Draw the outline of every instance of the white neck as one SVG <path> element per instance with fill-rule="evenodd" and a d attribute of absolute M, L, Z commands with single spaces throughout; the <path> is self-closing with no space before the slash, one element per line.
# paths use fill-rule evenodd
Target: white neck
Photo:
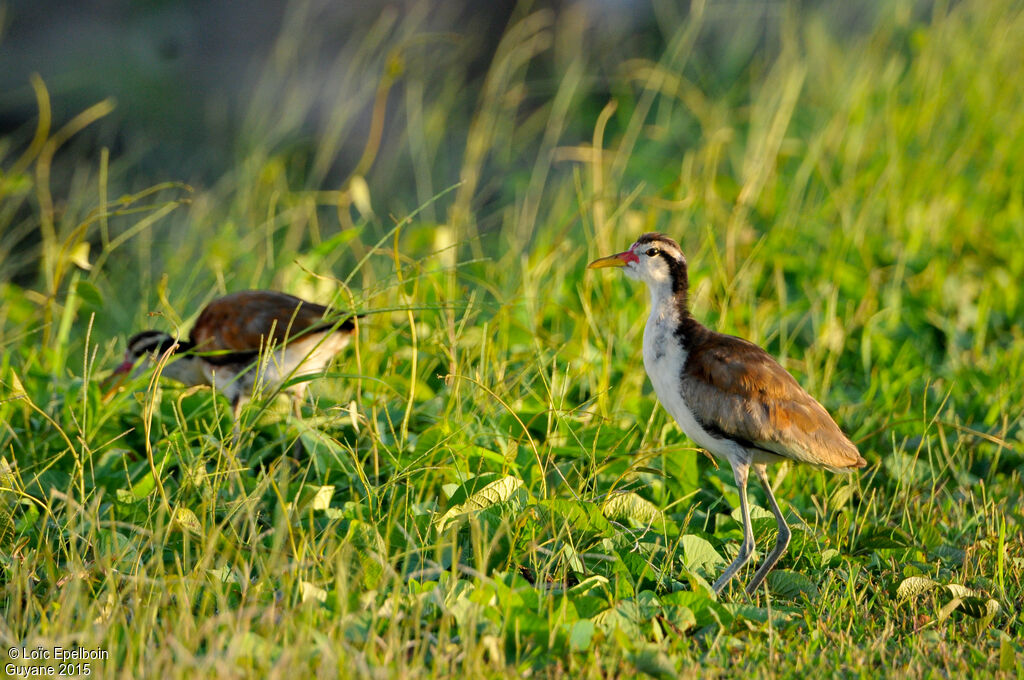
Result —
<path fill-rule="evenodd" d="M 670 282 L 647 282 L 651 305 L 650 318 L 661 322 L 670 321 L 674 323 L 678 322 L 677 315 L 677 310 L 672 293 Z"/>

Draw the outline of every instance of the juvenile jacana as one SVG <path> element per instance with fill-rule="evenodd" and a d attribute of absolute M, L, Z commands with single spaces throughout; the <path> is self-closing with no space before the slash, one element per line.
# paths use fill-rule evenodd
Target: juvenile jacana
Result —
<path fill-rule="evenodd" d="M 124 361 L 114 374 L 127 373 L 142 360 L 152 360 L 170 351 L 171 359 L 163 368 L 162 375 L 189 385 L 213 385 L 230 400 L 236 420 L 243 404 L 249 399 L 258 380 L 272 388 L 295 376 L 305 376 L 322 372 L 334 356 L 349 343 L 355 328 L 353 317 L 335 312 L 326 307 L 278 291 L 248 290 L 226 295 L 211 302 L 200 312 L 187 340 L 177 340 L 167 333 L 154 330 L 141 331 L 129 339 Z M 304 394 L 307 382 L 303 381 L 288 387 L 296 399 L 296 410 Z"/>
<path fill-rule="evenodd" d="M 587 268 L 620 267 L 629 278 L 647 283 L 652 309 L 644 330 L 643 361 L 660 402 L 693 442 L 731 465 L 739 492 L 744 538 L 737 556 L 712 587 L 719 593 L 752 556 L 755 546 L 747 496 L 747 479 L 751 466 L 757 474 L 779 526 L 775 546 L 747 586 L 747 593 L 754 593 L 788 546 L 791 533 L 770 486 L 766 470 L 767 464 L 790 460 L 844 473 L 867 463 L 822 406 L 802 388 L 792 376 L 763 349 L 749 341 L 710 330 L 691 316 L 688 305 L 688 262 L 678 245 L 666 235 L 651 233 L 642 235 L 627 251 L 592 261 Z"/>

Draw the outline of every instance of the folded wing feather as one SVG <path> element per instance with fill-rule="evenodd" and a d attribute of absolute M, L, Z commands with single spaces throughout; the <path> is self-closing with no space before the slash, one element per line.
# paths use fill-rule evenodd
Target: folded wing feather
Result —
<path fill-rule="evenodd" d="M 835 470 L 861 467 L 866 464 L 856 447 L 843 433 L 824 408 L 799 385 L 794 378 L 763 349 L 743 339 L 707 331 L 713 335 L 695 346 L 686 363 L 683 385 L 684 397 L 699 419 L 730 437 L 793 460 Z"/>

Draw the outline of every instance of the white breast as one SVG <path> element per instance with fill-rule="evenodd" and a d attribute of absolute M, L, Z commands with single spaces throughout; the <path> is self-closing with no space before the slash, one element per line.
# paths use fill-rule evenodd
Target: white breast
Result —
<path fill-rule="evenodd" d="M 203 362 L 203 370 L 206 384 L 215 384 L 230 400 L 239 394 L 246 397 L 252 393 L 255 385 L 259 383 L 259 389 L 273 389 L 290 378 L 323 372 L 335 355 L 349 343 L 350 334 L 332 333 L 324 339 L 325 332 L 300 337 L 275 350 L 262 355 L 257 370 L 236 366 L 216 366 Z M 298 383 L 292 388 L 300 397 L 307 383 Z M 245 371 L 238 376 L 240 370 Z"/>
<path fill-rule="evenodd" d="M 265 379 L 272 384 L 282 382 L 290 377 L 314 374 L 322 372 L 336 354 L 348 344 L 349 338 L 348 334 L 326 332 L 307 335 L 290 342 L 267 358 L 267 364 L 265 368 Z"/>
<path fill-rule="evenodd" d="M 673 311 L 654 307 L 644 330 L 643 355 L 645 368 L 661 404 L 675 420 L 684 433 L 698 445 L 720 458 L 733 460 L 746 455 L 743 449 L 730 440 L 718 438 L 712 435 L 699 424 L 692 410 L 683 397 L 680 385 L 687 354 L 674 332 L 677 323 Z"/>

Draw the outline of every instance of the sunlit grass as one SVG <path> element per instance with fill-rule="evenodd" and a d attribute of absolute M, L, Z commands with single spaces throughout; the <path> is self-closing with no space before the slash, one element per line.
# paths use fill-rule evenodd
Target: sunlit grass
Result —
<path fill-rule="evenodd" d="M 213 186 L 131 186 L 131 170 L 106 156 L 80 158 L 64 195 L 55 195 L 46 163 L 63 140 L 49 125 L 45 85 L 37 82 L 41 123 L 24 156 L 0 145 L 0 233 L 39 228 L 38 274 L 31 285 L 3 284 L 0 318 L 0 642 L 4 647 L 74 645 L 109 650 L 112 660 L 95 664 L 99 676 L 516 675 L 591 677 L 642 672 L 657 676 L 1020 673 L 1024 555 L 1019 511 L 1024 465 L 1024 338 L 1022 334 L 1024 99 L 1024 14 L 1011 2 L 967 2 L 920 17 L 894 2 L 865 34 L 843 36 L 813 11 L 782 19 L 777 55 L 748 64 L 737 83 L 715 80 L 699 44 L 706 19 L 697 8 L 670 35 L 659 62 L 625 59 L 603 94 L 585 54 L 586 33 L 545 13 L 528 15 L 508 30 L 478 93 L 437 81 L 428 53 L 458 69 L 457 46 L 390 15 L 331 67 L 354 84 L 309 144 L 294 142 L 312 87 L 300 81 L 280 93 L 304 18 L 296 15 L 257 99 L 237 166 Z M 765 345 L 834 414 L 870 463 L 858 476 L 843 477 L 804 468 L 772 471 L 795 539 L 764 591 L 749 601 L 736 586 L 717 599 L 706 589 L 741 540 L 732 476 L 695 451 L 656 404 L 639 357 L 647 294 L 631 281 L 584 272 L 588 259 L 623 248 L 648 229 L 677 237 L 690 260 L 693 312 L 709 325 Z M 242 414 L 243 437 L 233 439 L 228 404 L 215 394 L 142 377 L 110 394 L 100 384 L 138 327 L 185 332 L 203 304 L 225 291 L 268 286 L 365 314 L 356 342 L 313 387 L 301 421 L 273 398 L 252 403 Z M 759 548 L 772 544 L 775 522 L 754 514 Z M 356 145 L 356 165 L 339 172 L 345 144 Z M 105 112 L 102 104 L 81 115 L 69 133 Z M 527 76 L 540 63 L 551 76 L 540 85 Z M 399 110 L 398 125 L 383 126 L 384 110 Z M 357 120 L 369 110 L 370 134 Z"/>

